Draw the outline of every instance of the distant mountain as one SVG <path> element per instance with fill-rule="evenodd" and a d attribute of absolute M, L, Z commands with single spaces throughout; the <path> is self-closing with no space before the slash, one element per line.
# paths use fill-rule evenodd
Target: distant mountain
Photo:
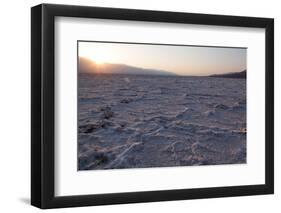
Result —
<path fill-rule="evenodd" d="M 246 70 L 243 71 L 234 73 L 219 74 L 208 76 L 210 77 L 214 77 L 229 78 L 246 78 Z"/>
<path fill-rule="evenodd" d="M 98 64 L 89 59 L 83 57 L 79 57 L 79 72 L 86 73 L 95 73 L 116 74 L 124 74 L 145 75 L 176 75 L 174 73 L 162 70 L 150 69 L 141 68 L 127 65 L 123 64 L 117 64 L 105 63 L 101 65 Z"/>

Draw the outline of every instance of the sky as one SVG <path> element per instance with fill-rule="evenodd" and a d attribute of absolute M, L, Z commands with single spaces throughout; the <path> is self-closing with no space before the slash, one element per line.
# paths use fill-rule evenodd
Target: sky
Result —
<path fill-rule="evenodd" d="M 116 43 L 98 42 L 90 42 L 78 41 L 78 53 L 79 57 L 85 57 L 92 60 L 101 65 L 104 63 L 120 64 L 124 64 L 137 67 L 161 70 L 172 72 L 178 75 L 183 75 L 202 76 L 214 74 L 220 74 L 232 72 L 240 72 L 246 69 L 246 57 L 247 49 L 245 48 L 208 47 L 200 46 L 183 46 L 163 45 L 141 44 Z"/>

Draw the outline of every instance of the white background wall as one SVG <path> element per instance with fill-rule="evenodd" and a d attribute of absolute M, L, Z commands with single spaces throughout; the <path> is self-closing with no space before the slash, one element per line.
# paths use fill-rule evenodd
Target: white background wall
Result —
<path fill-rule="evenodd" d="M 0 16 L 1 27 L 0 40 L 0 74 L 0 95 L 1 99 L 0 112 L 1 137 L 0 144 L 0 167 L 1 171 L 0 180 L 0 212 L 38 212 L 39 210 L 29 205 L 30 189 L 30 7 L 43 2 L 35 0 L 23 1 L 10 0 L 1 2 Z M 202 13 L 234 15 L 269 17 L 275 18 L 275 107 L 275 173 L 275 195 L 241 197 L 231 198 L 206 199 L 187 201 L 160 202 L 156 203 L 118 205 L 50 210 L 52 212 L 90 212 L 94 211 L 111 212 L 174 212 L 230 212 L 277 212 L 281 205 L 281 170 L 280 166 L 281 158 L 280 132 L 281 124 L 281 98 L 280 94 L 281 88 L 280 62 L 278 60 L 280 53 L 281 24 L 280 1 L 268 0 L 264 1 L 240 0 L 231 1 L 219 0 L 204 1 L 200 0 L 193 1 L 183 0 L 121 0 L 117 1 L 111 0 L 104 1 L 100 0 L 69 0 L 45 1 L 45 3 L 72 4 L 112 7 L 134 8 L 139 9 L 162 10 Z"/>

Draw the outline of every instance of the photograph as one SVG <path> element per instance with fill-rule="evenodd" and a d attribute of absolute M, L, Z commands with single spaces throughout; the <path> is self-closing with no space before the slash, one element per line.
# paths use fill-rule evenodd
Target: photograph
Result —
<path fill-rule="evenodd" d="M 151 1 L 149 7 L 128 7 L 87 5 L 41 4 L 32 6 L 30 35 L 31 47 L 30 75 L 26 75 L 30 83 L 30 98 L 31 114 L 30 151 L 30 187 L 30 205 L 43 209 L 127 204 L 187 200 L 217 198 L 274 194 L 274 137 L 274 114 L 274 90 L 275 86 L 274 69 L 274 15 L 277 11 L 262 15 L 260 11 L 250 10 L 246 13 L 211 11 L 212 6 L 208 5 L 199 13 L 198 8 L 187 7 L 180 10 L 170 7 L 151 7 Z M 253 202 L 248 199 L 260 199 L 256 197 L 247 198 L 248 210 L 252 210 Z M 9 79 L 22 81 L 22 78 L 5 78 L 9 89 L 12 85 Z M 10 97 L 18 102 L 18 95 L 6 94 Z M 273 202 L 259 207 L 277 206 Z M 172 210 L 177 208 L 178 202 L 173 202 Z M 198 210 L 198 203 L 189 202 Z M 7 42 L 8 47 L 10 51 L 11 42 Z"/>
<path fill-rule="evenodd" d="M 247 153 L 246 90 L 247 54 L 247 48 L 243 47 L 206 46 L 192 45 L 130 43 L 95 41 L 77 41 L 78 111 L 78 144 L 77 148 L 78 170 L 95 170 L 164 167 L 239 164 L 247 164 Z"/>

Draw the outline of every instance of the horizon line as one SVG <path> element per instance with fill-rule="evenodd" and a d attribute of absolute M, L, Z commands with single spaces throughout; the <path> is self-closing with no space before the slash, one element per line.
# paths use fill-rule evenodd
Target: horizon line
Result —
<path fill-rule="evenodd" d="M 99 63 L 94 60 L 84 56 L 79 56 L 78 54 L 78 58 L 82 58 L 86 59 L 99 66 L 101 66 L 105 64 L 114 65 L 118 65 L 130 67 L 140 69 L 147 70 L 158 71 L 166 72 L 171 73 L 171 75 L 177 76 L 181 76 L 198 77 L 203 77 L 216 76 L 229 74 L 233 74 L 243 72 L 247 70 L 247 68 L 240 70 L 232 72 L 228 72 L 215 74 L 205 75 L 183 75 L 176 73 L 173 71 L 169 70 L 165 70 L 153 68 L 147 68 L 131 65 L 126 64 L 122 63 L 115 63 L 105 62 Z M 150 75 L 167 76 L 167 73 L 166 75 L 164 74 L 142 74 L 145 75 Z M 99 73 L 100 74 L 119 74 L 121 73 L 116 73 L 112 72 L 114 73 Z M 131 75 L 143 75 L 141 74 L 130 74 Z M 79 64 L 79 59 L 78 61 L 78 66 Z M 97 74 L 97 73 L 93 73 L 93 74 Z M 128 74 L 124 74 L 124 75 L 128 75 Z M 79 67 L 78 70 L 79 72 Z"/>

